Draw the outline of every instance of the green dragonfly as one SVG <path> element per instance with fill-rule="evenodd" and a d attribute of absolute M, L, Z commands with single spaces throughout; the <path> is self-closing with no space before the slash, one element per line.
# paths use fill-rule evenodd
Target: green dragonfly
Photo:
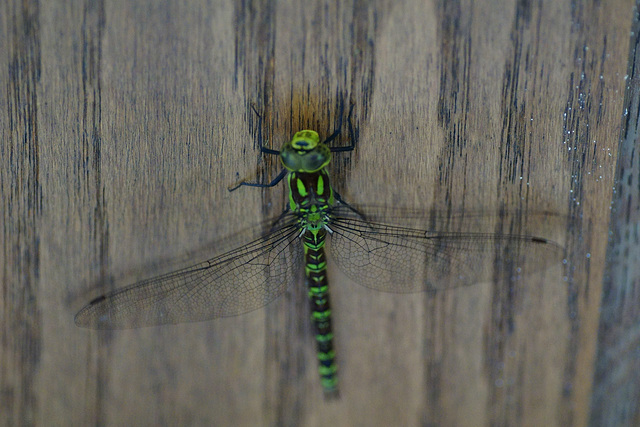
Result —
<path fill-rule="evenodd" d="M 76 314 L 75 323 L 81 327 L 96 329 L 118 329 L 201 321 L 242 314 L 264 306 L 283 294 L 304 268 L 315 333 L 321 385 L 327 394 L 337 393 L 337 371 L 333 341 L 324 241 L 329 237 L 332 258 L 343 272 L 354 281 L 375 290 L 400 293 L 436 290 L 475 283 L 492 278 L 482 276 L 483 266 L 511 253 L 534 252 L 539 259 L 557 257 L 561 252 L 561 247 L 552 241 L 537 236 L 503 233 L 485 233 L 452 229 L 450 218 L 442 223 L 430 220 L 431 230 L 400 225 L 407 219 L 388 216 L 388 209 L 373 210 L 365 216 L 345 202 L 332 187 L 327 169 L 333 152 L 353 150 L 353 146 L 329 148 L 329 143 L 337 133 L 321 143 L 318 133 L 312 130 L 301 130 L 278 151 L 260 147 L 264 153 L 279 155 L 285 169 L 269 184 L 243 182 L 239 186 L 275 187 L 285 176 L 289 187 L 289 205 L 267 233 L 236 249 L 183 269 L 138 282 L 94 299 Z M 426 220 L 417 217 L 418 223 L 425 224 Z"/>

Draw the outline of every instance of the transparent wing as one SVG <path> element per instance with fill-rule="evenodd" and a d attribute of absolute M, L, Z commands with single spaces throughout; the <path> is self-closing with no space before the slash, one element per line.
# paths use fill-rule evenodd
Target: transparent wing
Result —
<path fill-rule="evenodd" d="M 336 205 L 332 212 L 330 251 L 335 262 L 346 275 L 361 285 L 380 291 L 404 293 L 443 289 L 472 284 L 491 279 L 495 272 L 491 266 L 509 264 L 516 270 L 524 265 L 524 259 L 533 260 L 536 270 L 562 261 L 563 247 L 546 238 L 528 235 L 493 233 L 485 233 L 486 229 L 479 228 L 477 233 L 463 230 L 473 226 L 482 227 L 483 221 L 478 221 L 479 217 L 471 216 L 467 225 L 459 218 L 452 221 L 419 219 L 416 215 L 406 221 L 413 224 L 430 222 L 444 229 L 428 230 L 385 224 L 368 220 L 346 205 Z M 375 212 L 374 218 L 382 218 L 381 212 Z M 396 216 L 388 221 L 397 220 Z"/>
<path fill-rule="evenodd" d="M 302 245 L 295 242 L 299 234 L 294 215 L 289 214 L 274 231 L 237 249 L 193 266 L 146 280 L 96 298 L 78 312 L 74 319 L 77 326 L 95 329 L 120 329 L 198 321 L 241 314 L 260 308 L 281 295 L 302 270 Z"/>

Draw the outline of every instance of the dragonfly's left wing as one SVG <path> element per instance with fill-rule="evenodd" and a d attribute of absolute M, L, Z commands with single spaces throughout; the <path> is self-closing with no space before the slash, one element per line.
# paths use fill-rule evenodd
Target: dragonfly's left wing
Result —
<path fill-rule="evenodd" d="M 199 321 L 245 313 L 264 306 L 282 294 L 302 269 L 302 250 L 300 244 L 294 244 L 299 234 L 294 217 L 290 215 L 276 230 L 237 249 L 184 269 L 145 280 L 96 298 L 78 312 L 74 320 L 78 326 L 95 329 L 121 329 Z"/>

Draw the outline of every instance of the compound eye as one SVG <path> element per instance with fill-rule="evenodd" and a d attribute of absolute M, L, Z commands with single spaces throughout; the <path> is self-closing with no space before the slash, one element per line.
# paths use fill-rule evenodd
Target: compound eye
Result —
<path fill-rule="evenodd" d="M 311 170 L 317 170 L 321 168 L 325 159 L 325 157 L 317 153 L 314 153 L 305 158 L 305 165 L 306 169 Z"/>
<path fill-rule="evenodd" d="M 300 170 L 300 161 L 301 159 L 299 155 L 293 151 L 287 150 L 283 150 L 281 153 L 281 159 L 283 164 L 287 169 L 292 170 Z"/>
<path fill-rule="evenodd" d="M 325 166 L 330 162 L 331 154 L 329 148 L 319 143 L 318 133 L 309 130 L 297 132 L 291 142 L 285 144 L 280 153 L 282 164 L 288 169 L 292 171 L 305 172 L 315 172 Z"/>

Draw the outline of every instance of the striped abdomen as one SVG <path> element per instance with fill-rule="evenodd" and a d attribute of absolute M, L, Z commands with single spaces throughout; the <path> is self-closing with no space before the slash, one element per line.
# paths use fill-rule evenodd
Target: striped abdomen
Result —
<path fill-rule="evenodd" d="M 308 230 L 304 233 L 303 238 L 306 265 L 305 270 L 311 305 L 312 316 L 316 337 L 321 384 L 326 392 L 334 392 L 337 388 L 337 369 L 335 361 L 335 354 L 333 348 L 333 336 L 331 327 L 330 308 L 326 270 L 326 262 L 324 248 L 326 233 L 325 228 L 313 231 Z"/>

